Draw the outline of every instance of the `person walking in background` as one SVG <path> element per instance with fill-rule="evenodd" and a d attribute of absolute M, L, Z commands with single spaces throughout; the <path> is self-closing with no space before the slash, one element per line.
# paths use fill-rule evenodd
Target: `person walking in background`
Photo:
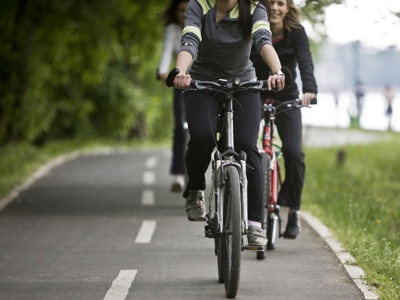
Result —
<path fill-rule="evenodd" d="M 255 71 L 249 58 L 252 44 L 255 43 L 257 51 L 270 67 L 273 73 L 268 77 L 269 86 L 281 90 L 285 84 L 285 77 L 281 69 L 281 65 L 272 44 L 266 10 L 264 6 L 250 0 L 218 0 L 214 1 L 190 0 L 187 10 L 187 16 L 183 32 L 181 47 L 177 57 L 176 67 L 179 73 L 172 82 L 176 88 L 188 88 L 192 78 L 196 80 L 216 80 L 221 79 L 247 81 L 255 79 Z M 189 180 L 183 195 L 186 199 L 186 210 L 189 221 L 205 221 L 205 210 L 204 191 L 206 187 L 205 174 L 211 160 L 211 154 L 215 146 L 215 138 L 214 134 L 217 130 L 218 99 L 222 97 L 220 93 L 194 91 L 186 93 L 185 100 L 190 139 L 186 155 L 186 164 Z M 240 91 L 234 94 L 234 110 L 240 111 L 240 117 L 233 118 L 235 133 L 234 140 L 236 152 L 244 151 L 247 155 L 248 199 L 248 216 L 249 222 L 248 239 L 249 245 L 265 245 L 267 242 L 264 231 L 261 227 L 263 202 L 262 195 L 262 175 L 261 156 L 257 147 L 261 108 L 259 101 L 259 94 L 249 91 Z"/>
<path fill-rule="evenodd" d="M 357 124 L 359 127 L 360 123 L 360 120 L 363 108 L 365 92 L 365 88 L 363 83 L 359 80 L 356 81 L 355 92 L 356 99 L 357 113 Z"/>
<path fill-rule="evenodd" d="M 263 0 L 262 3 L 267 7 L 272 34 L 273 45 L 283 66 L 288 67 L 293 77 L 292 85 L 274 95 L 274 99 L 268 101 L 287 101 L 299 98 L 299 89 L 295 82 L 297 65 L 298 66 L 302 82 L 302 106 L 308 106 L 311 100 L 315 98 L 317 93 L 317 84 L 314 75 L 314 67 L 309 45 L 309 40 L 304 28 L 300 23 L 301 13 L 292 0 Z M 283 237 L 294 240 L 300 231 L 300 216 L 301 198 L 305 174 L 305 167 L 304 154 L 302 150 L 302 117 L 300 108 L 278 112 L 275 121 L 282 144 L 282 149 L 285 166 L 285 177 L 278 196 L 278 205 L 289 207 L 288 222 Z M 251 57 L 259 79 L 264 79 L 268 77 L 270 70 L 254 50 Z M 266 97 L 261 94 L 262 100 Z"/>
<path fill-rule="evenodd" d="M 387 117 L 388 115 L 388 130 L 392 130 L 391 122 L 392 120 L 392 115 L 393 111 L 392 104 L 394 97 L 394 92 L 391 86 L 392 85 L 387 84 L 386 86 L 385 84 L 384 94 L 386 102 L 387 107 L 386 112 Z"/>
<path fill-rule="evenodd" d="M 164 14 L 165 20 L 165 27 L 163 43 L 163 48 L 158 69 L 158 78 L 165 81 L 169 71 L 172 58 L 176 56 L 180 46 L 182 31 L 184 23 L 186 10 L 189 0 L 171 0 Z M 174 124 L 173 136 L 172 157 L 170 173 L 173 177 L 173 181 L 171 187 L 171 192 L 182 192 L 184 188 L 185 184 L 184 146 L 185 147 L 184 143 L 185 140 L 184 135 L 184 107 L 182 91 L 178 89 L 174 89 L 173 96 Z"/>

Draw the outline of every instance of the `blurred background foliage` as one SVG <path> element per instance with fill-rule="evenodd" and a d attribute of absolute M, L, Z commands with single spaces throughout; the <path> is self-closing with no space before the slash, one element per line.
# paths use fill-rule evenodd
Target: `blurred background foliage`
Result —
<path fill-rule="evenodd" d="M 172 129 L 172 91 L 167 89 L 161 82 L 157 82 L 155 76 L 162 45 L 163 24 L 161 17 L 166 4 L 165 0 L 132 1 L 128 0 L 92 0 L 82 1 L 74 0 L 52 1 L 28 0 L 1 0 L 0 8 L 0 145 L 19 143 L 42 145 L 50 140 L 74 138 L 109 138 L 117 140 L 137 139 L 141 140 L 165 138 L 170 136 Z M 343 1 L 327 0 L 323 1 L 304 1 L 303 14 L 314 25 L 322 24 L 324 7 L 332 3 L 339 3 Z"/>

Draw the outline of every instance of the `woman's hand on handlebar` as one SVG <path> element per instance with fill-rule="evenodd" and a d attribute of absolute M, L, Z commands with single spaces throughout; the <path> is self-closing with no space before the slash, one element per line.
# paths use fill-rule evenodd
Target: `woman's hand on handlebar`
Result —
<path fill-rule="evenodd" d="M 191 80 L 191 76 L 189 74 L 185 74 L 180 72 L 175 78 L 173 82 L 174 83 L 174 87 L 178 89 L 186 89 L 190 87 Z"/>
<path fill-rule="evenodd" d="M 285 75 L 281 74 L 271 74 L 267 80 L 267 86 L 268 90 L 275 89 L 273 90 L 281 91 L 285 86 Z"/>
<path fill-rule="evenodd" d="M 306 107 L 310 105 L 312 100 L 315 99 L 316 99 L 316 95 L 313 93 L 303 93 L 301 100 L 302 102 L 302 106 L 306 106 Z"/>
<path fill-rule="evenodd" d="M 191 76 L 190 75 L 180 71 L 178 68 L 173 68 L 169 73 L 166 80 L 166 84 L 168 87 L 172 87 L 172 86 L 178 89 L 186 89 L 190 87 L 191 80 Z"/>

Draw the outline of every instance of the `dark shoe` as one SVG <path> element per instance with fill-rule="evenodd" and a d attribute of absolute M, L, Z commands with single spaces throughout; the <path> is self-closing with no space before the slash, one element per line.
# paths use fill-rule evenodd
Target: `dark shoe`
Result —
<path fill-rule="evenodd" d="M 184 189 L 185 183 L 185 179 L 183 175 L 175 175 L 173 181 L 172 185 L 171 186 L 171 192 L 182 192 Z"/>
<path fill-rule="evenodd" d="M 186 210 L 188 218 L 191 221 L 204 221 L 206 220 L 205 215 L 205 206 L 204 195 L 202 190 L 192 190 L 189 192 L 189 196 L 187 199 L 186 206 Z"/>
<path fill-rule="evenodd" d="M 248 242 L 250 246 L 264 246 L 266 245 L 268 240 L 267 239 L 264 231 L 262 228 L 251 225 L 249 225 L 248 230 L 247 236 L 248 238 Z"/>
<path fill-rule="evenodd" d="M 300 220 L 300 212 L 298 211 L 294 211 L 290 210 L 288 216 L 288 222 L 286 228 L 286 229 L 282 235 L 285 239 L 295 239 L 299 233 L 301 229 Z"/>

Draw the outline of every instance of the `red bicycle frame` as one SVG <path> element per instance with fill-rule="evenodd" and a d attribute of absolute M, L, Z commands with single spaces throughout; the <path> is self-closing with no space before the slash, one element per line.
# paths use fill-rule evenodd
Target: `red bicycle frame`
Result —
<path fill-rule="evenodd" d="M 277 161 L 276 153 L 274 147 L 273 141 L 275 136 L 273 136 L 274 132 L 273 123 L 272 125 L 270 121 L 266 124 L 264 124 L 263 137 L 262 142 L 263 140 L 263 149 L 265 153 L 269 155 L 270 159 L 270 163 L 269 167 L 270 173 L 270 186 L 268 198 L 268 204 L 267 208 L 269 213 L 273 213 L 276 211 L 278 192 L 278 187 L 281 183 L 280 167 Z"/>

